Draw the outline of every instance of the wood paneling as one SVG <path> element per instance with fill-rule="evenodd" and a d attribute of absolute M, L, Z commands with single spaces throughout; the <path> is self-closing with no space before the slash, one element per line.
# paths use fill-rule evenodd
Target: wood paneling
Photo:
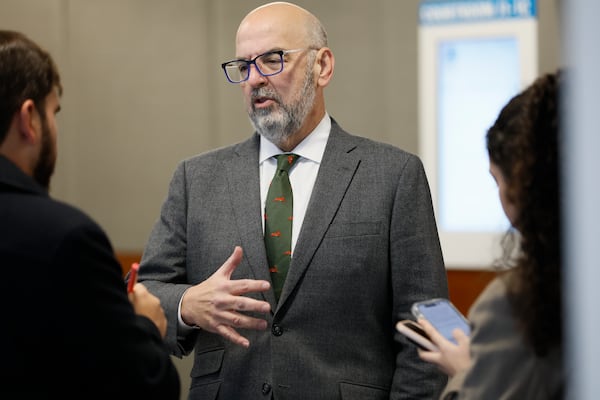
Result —
<path fill-rule="evenodd" d="M 141 261 L 141 253 L 135 252 L 119 252 L 115 254 L 121 265 L 123 272 L 123 277 L 127 274 L 131 267 L 132 263 Z"/>
<path fill-rule="evenodd" d="M 485 270 L 457 270 L 453 269 L 447 271 L 449 291 L 449 297 L 453 304 L 466 316 L 471 305 L 485 287 L 496 275 L 495 271 Z"/>

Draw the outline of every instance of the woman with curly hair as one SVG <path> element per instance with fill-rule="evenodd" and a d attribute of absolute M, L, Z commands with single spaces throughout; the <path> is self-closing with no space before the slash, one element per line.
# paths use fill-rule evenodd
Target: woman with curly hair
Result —
<path fill-rule="evenodd" d="M 500 264 L 506 268 L 481 294 L 468 313 L 472 331 L 470 338 L 458 329 L 453 333 L 458 345 L 446 340 L 425 319 L 418 320 L 440 350 L 435 352 L 419 350 L 421 359 L 435 364 L 450 377 L 441 399 L 558 399 L 563 397 L 564 377 L 562 358 L 561 240 L 559 142 L 559 94 L 561 86 L 561 72 L 541 76 L 531 85 L 508 102 L 487 134 L 487 146 L 490 164 L 490 172 L 496 181 L 502 206 L 513 228 L 507 233 L 503 242 L 504 251 Z"/>

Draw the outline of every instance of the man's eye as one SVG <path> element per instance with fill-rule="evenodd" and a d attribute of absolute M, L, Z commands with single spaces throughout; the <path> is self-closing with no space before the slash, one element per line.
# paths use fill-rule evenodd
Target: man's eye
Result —
<path fill-rule="evenodd" d="M 279 55 L 265 55 L 267 56 L 263 56 L 261 60 L 264 64 L 279 64 L 280 60 L 280 59 Z"/>

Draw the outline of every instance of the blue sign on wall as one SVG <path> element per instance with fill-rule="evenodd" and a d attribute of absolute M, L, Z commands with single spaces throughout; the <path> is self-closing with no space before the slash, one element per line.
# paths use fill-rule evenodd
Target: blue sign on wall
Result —
<path fill-rule="evenodd" d="M 536 0 L 422 0 L 419 9 L 419 21 L 421 25 L 436 25 L 462 23 L 479 22 L 502 19 L 533 18 L 537 16 L 536 7 Z"/>

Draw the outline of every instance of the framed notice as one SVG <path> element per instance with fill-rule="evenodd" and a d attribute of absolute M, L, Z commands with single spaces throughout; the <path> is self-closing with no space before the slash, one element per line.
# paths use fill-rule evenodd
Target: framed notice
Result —
<path fill-rule="evenodd" d="M 499 254 L 501 237 L 510 226 L 502 210 L 495 182 L 489 173 L 489 165 L 485 141 L 487 130 L 494 122 L 499 112 L 509 99 L 534 80 L 537 75 L 537 35 L 536 6 L 534 0 L 430 0 L 421 2 L 419 9 L 419 135 L 420 151 L 430 182 L 440 237 L 447 268 L 488 268 Z"/>

